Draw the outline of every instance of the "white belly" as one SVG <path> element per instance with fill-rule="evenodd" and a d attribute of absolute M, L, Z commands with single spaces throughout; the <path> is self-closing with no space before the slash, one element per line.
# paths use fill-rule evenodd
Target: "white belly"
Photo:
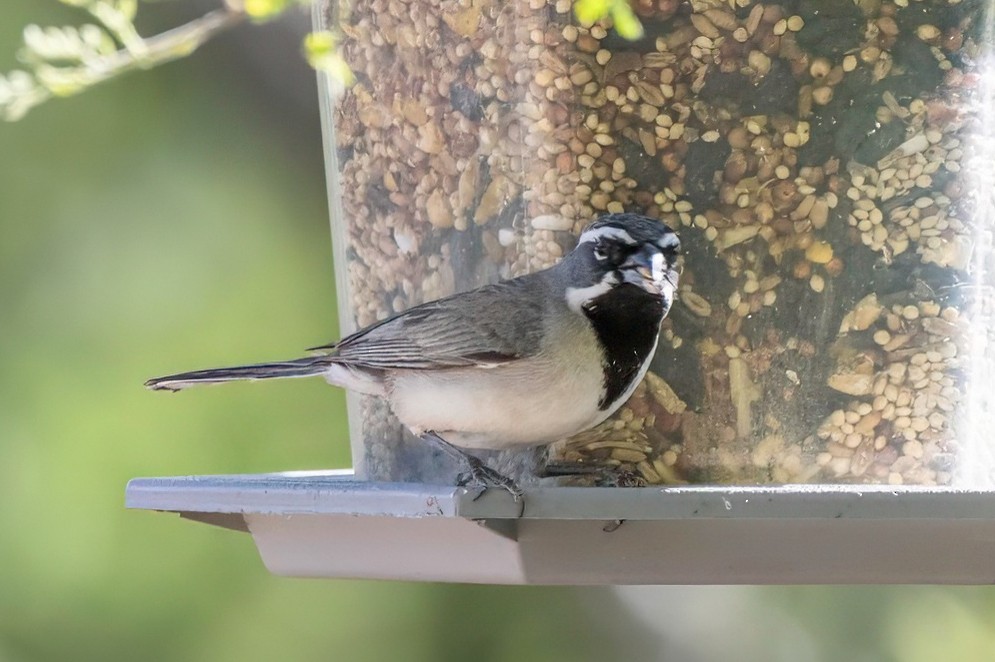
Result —
<path fill-rule="evenodd" d="M 534 357 L 489 368 L 465 368 L 437 371 L 399 371 L 394 373 L 388 391 L 391 407 L 400 420 L 417 434 L 432 430 L 454 445 L 472 449 L 501 449 L 550 443 L 589 428 L 605 419 L 610 412 L 598 410 L 598 404 L 604 391 L 602 357 L 587 321 L 577 316 L 570 328 L 551 334 L 547 348 Z"/>

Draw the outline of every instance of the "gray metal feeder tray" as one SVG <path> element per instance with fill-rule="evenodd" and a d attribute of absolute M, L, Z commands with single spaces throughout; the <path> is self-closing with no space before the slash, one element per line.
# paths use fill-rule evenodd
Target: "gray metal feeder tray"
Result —
<path fill-rule="evenodd" d="M 278 575 L 516 584 L 652 584 L 927 583 L 988 584 L 995 582 L 995 492 L 963 489 L 833 485 L 798 485 L 766 487 L 539 488 L 525 492 L 523 510 L 505 491 L 489 490 L 475 500 L 473 491 L 451 486 L 357 481 L 350 472 L 298 472 L 273 474 L 140 478 L 129 481 L 126 497 L 127 507 L 180 513 L 183 517 L 252 534 L 266 568 Z"/>

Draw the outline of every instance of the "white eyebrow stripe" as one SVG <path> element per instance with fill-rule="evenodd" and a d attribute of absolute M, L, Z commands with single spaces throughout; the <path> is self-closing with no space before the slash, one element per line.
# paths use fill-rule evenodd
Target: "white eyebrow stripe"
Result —
<path fill-rule="evenodd" d="M 663 249 L 673 249 L 679 247 L 680 243 L 676 233 L 668 233 L 659 239 L 657 245 Z"/>
<path fill-rule="evenodd" d="M 608 226 L 585 231 L 578 240 L 578 245 L 584 243 L 593 242 L 599 239 L 607 237 L 613 238 L 621 240 L 630 245 L 634 245 L 637 243 L 625 229 Z"/>

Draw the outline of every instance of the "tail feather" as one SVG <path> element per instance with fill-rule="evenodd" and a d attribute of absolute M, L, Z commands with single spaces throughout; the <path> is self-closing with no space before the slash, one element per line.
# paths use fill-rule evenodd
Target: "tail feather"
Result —
<path fill-rule="evenodd" d="M 278 362 L 193 371 L 151 379 L 145 382 L 145 386 L 152 390 L 163 390 L 178 391 L 192 386 L 222 383 L 239 380 L 258 380 L 276 378 L 305 377 L 323 374 L 329 369 L 328 357 L 316 356 Z"/>

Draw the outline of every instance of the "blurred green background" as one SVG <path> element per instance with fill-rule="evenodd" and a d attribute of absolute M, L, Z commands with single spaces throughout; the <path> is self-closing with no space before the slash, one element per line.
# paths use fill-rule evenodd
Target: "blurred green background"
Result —
<path fill-rule="evenodd" d="M 209 45 L 190 59 L 114 82 L 76 98 L 47 104 L 17 123 L 0 127 L 0 662 L 75 660 L 587 660 L 987 660 L 995 658 L 995 591 L 987 588 L 651 587 L 604 589 L 486 587 L 347 581 L 310 581 L 273 578 L 262 567 L 249 537 L 158 514 L 123 510 L 123 485 L 133 476 L 252 472 L 349 466 L 343 395 L 317 381 L 239 385 L 170 397 L 143 390 L 143 379 L 175 370 L 288 356 L 338 335 L 314 77 L 300 60 L 297 44 L 307 20 L 299 15 L 273 25 L 243 28 Z M 78 22 L 78 14 L 52 0 L 6 0 L 0 10 L 0 66 L 10 69 L 23 24 Z M 210 5 L 193 1 L 143 5 L 145 32 L 164 28 Z"/>

